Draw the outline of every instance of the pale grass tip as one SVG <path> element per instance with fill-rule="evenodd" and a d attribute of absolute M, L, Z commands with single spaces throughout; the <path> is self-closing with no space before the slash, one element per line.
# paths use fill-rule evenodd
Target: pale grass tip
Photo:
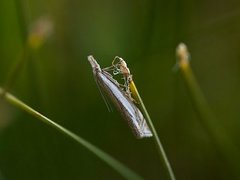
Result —
<path fill-rule="evenodd" d="M 190 56 L 189 52 L 188 51 L 187 47 L 184 43 L 180 43 L 177 47 L 176 49 L 177 63 L 180 67 L 184 67 L 188 65 L 189 64 Z"/>

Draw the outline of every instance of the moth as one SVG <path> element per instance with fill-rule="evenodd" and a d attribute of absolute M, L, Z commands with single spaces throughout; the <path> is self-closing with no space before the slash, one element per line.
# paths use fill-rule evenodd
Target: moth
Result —
<path fill-rule="evenodd" d="M 88 56 L 88 60 L 92 68 L 93 72 L 94 78 L 100 90 L 100 92 L 104 92 L 113 103 L 118 111 L 121 115 L 124 120 L 126 120 L 136 138 L 152 137 L 152 133 L 147 124 L 145 119 L 143 115 L 136 105 L 134 103 L 128 93 L 121 88 L 119 83 L 114 79 L 112 75 L 105 70 L 100 68 L 100 66 L 94 58 L 92 55 Z"/>

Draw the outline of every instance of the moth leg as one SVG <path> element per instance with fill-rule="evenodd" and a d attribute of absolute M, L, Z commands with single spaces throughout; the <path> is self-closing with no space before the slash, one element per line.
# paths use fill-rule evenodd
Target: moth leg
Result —
<path fill-rule="evenodd" d="M 114 66 L 117 66 L 120 62 L 122 58 L 118 56 L 115 56 L 115 57 L 112 62 L 113 67 Z M 116 63 L 115 63 L 117 59 L 118 60 L 120 60 Z"/>
<path fill-rule="evenodd" d="M 101 69 L 104 71 L 112 71 L 116 68 L 114 66 L 110 66 L 105 68 Z"/>
<path fill-rule="evenodd" d="M 118 66 L 113 65 L 102 69 L 104 71 L 108 72 L 112 72 L 114 76 L 115 75 L 121 74 L 121 71 L 118 67 Z"/>

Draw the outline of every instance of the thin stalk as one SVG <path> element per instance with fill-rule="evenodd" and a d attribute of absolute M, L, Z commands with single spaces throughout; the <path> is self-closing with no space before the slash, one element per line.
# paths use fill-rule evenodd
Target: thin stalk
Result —
<path fill-rule="evenodd" d="M 22 42 L 22 44 L 25 44 L 27 38 L 28 32 L 26 20 L 23 6 L 22 0 L 15 0 L 16 11 L 19 25 L 21 38 Z"/>
<path fill-rule="evenodd" d="M 37 111 L 30 107 L 20 100 L 11 94 L 5 91 L 1 88 L 0 89 L 0 93 L 1 97 L 5 99 L 7 102 L 20 109 L 35 117 L 37 119 L 57 130 L 63 134 L 74 140 L 90 151 L 107 164 L 125 178 L 131 180 L 140 180 L 144 179 L 134 172 L 117 160 L 108 154 L 79 136 L 60 125 L 43 115 Z"/>
<path fill-rule="evenodd" d="M 165 152 L 162 144 L 155 128 L 148 112 L 138 91 L 133 80 L 130 83 L 130 89 L 133 94 L 134 98 L 136 98 L 136 101 L 139 102 L 139 105 L 141 109 L 150 128 L 153 134 L 153 137 L 157 146 L 159 152 L 160 158 L 164 168 L 166 174 L 169 180 L 175 180 L 175 176 L 172 169 L 169 161 Z"/>
<path fill-rule="evenodd" d="M 18 77 L 24 67 L 27 63 L 28 59 L 28 57 L 30 49 L 27 43 L 24 47 L 22 52 L 21 53 L 20 57 L 15 63 L 10 70 L 8 74 L 5 82 L 4 83 L 4 90 L 3 88 L 4 93 L 11 89 Z"/>
<path fill-rule="evenodd" d="M 9 90 L 10 90 L 12 86 L 13 86 L 21 71 L 24 67 L 27 62 L 30 48 L 26 40 L 27 40 L 27 38 L 28 32 L 24 13 L 23 9 L 23 5 L 21 0 L 15 0 L 15 4 L 18 21 L 19 26 L 20 30 L 20 34 L 22 43 L 22 51 L 20 54 L 20 58 L 16 60 L 15 64 L 12 67 L 7 75 L 6 81 L 4 82 L 3 89 L 3 94 Z"/>
<path fill-rule="evenodd" d="M 186 85 L 196 110 L 200 117 L 199 119 L 201 124 L 208 134 L 211 139 L 213 144 L 215 145 L 217 149 L 225 158 L 231 164 L 234 169 L 236 168 L 236 172 L 239 172 L 239 167 L 240 167 L 238 162 L 240 162 L 239 151 L 227 134 L 225 130 L 219 123 L 217 119 L 213 113 L 212 112 L 205 98 L 190 66 L 189 59 L 189 53 L 185 44 L 182 43 L 178 46 L 177 51 L 177 55 L 178 61 L 177 63 Z"/>

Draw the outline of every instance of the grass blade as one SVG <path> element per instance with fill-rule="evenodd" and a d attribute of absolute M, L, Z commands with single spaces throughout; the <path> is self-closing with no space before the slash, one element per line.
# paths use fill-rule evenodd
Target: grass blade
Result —
<path fill-rule="evenodd" d="M 51 120 L 27 105 L 23 102 L 11 94 L 7 92 L 5 92 L 1 87 L 0 89 L 0 94 L 2 98 L 4 98 L 7 102 L 24 111 L 33 116 L 44 123 L 52 127 L 60 132 L 65 135 L 76 141 L 84 147 L 90 151 L 106 163 L 112 168 L 114 169 L 125 178 L 131 180 L 139 180 L 144 179 L 138 175 L 120 162 L 115 159 L 111 156 L 97 147 L 87 141 L 79 136 L 60 125 Z"/>
<path fill-rule="evenodd" d="M 153 134 L 153 137 L 157 146 L 159 152 L 160 158 L 164 168 L 165 173 L 167 176 L 169 180 L 175 180 L 175 176 L 172 169 L 169 161 L 165 152 L 162 144 L 155 128 L 149 114 L 138 91 L 133 80 L 132 80 L 129 85 L 130 85 L 130 89 L 135 99 L 136 97 L 137 102 L 139 102 L 139 105 L 141 109 L 150 128 Z"/>
<path fill-rule="evenodd" d="M 238 175 L 239 169 L 239 164 L 240 160 L 239 151 L 227 134 L 225 130 L 219 123 L 217 119 L 212 112 L 205 98 L 190 66 L 189 59 L 190 55 L 185 44 L 181 43 L 177 48 L 177 57 L 178 59 L 177 64 L 179 68 L 184 80 L 192 100 L 195 109 L 200 117 L 199 119 L 201 124 L 206 131 L 217 149 L 225 158 L 229 163 L 234 170 Z"/>

